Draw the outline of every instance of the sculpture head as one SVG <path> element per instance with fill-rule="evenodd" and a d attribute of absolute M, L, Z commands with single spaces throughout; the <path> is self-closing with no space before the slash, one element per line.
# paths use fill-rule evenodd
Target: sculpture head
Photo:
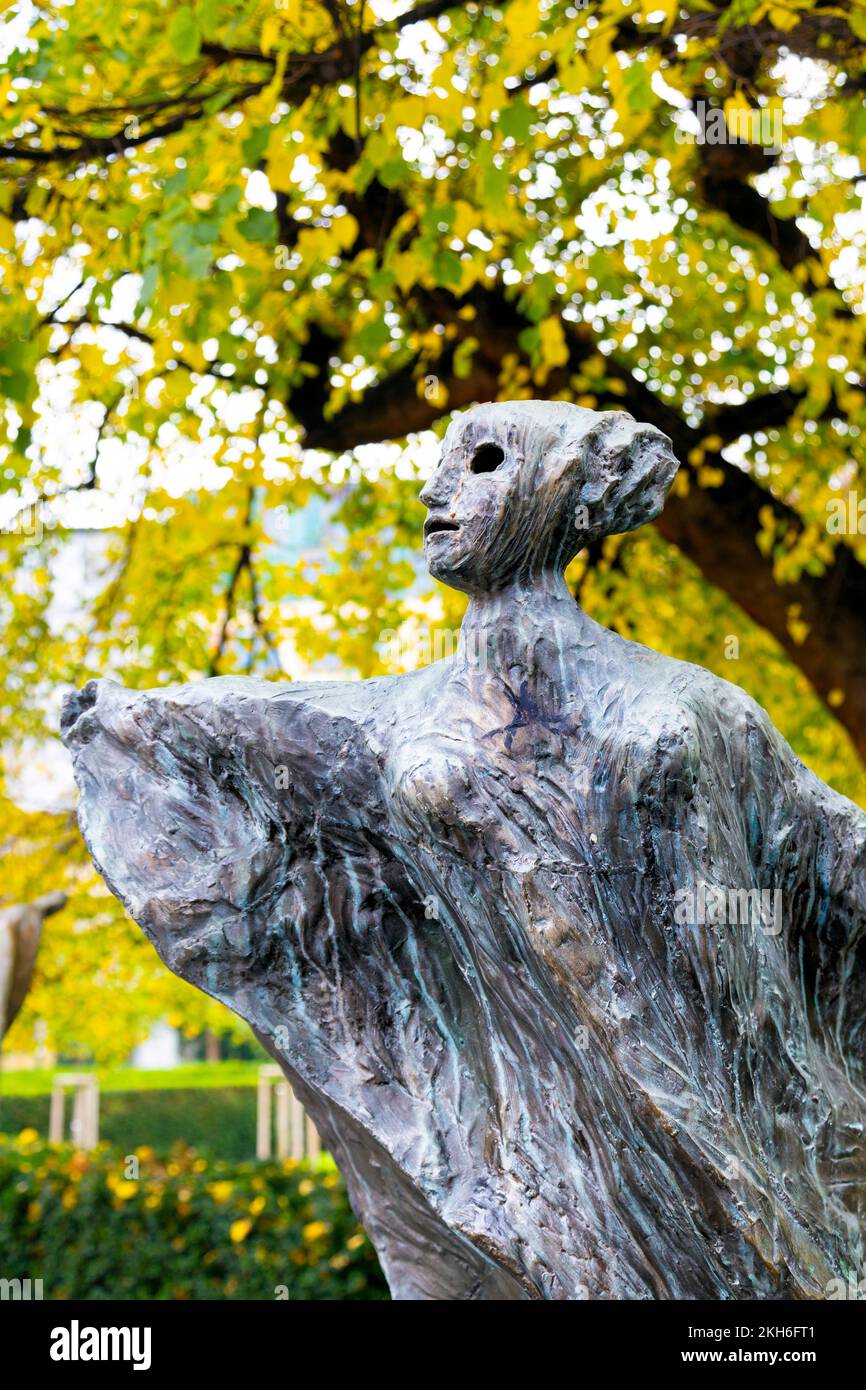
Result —
<path fill-rule="evenodd" d="M 446 434 L 439 464 L 420 494 L 429 512 L 424 529 L 424 552 L 432 575 L 452 587 L 474 595 L 493 592 L 514 581 L 561 571 L 584 546 L 601 537 L 631 530 L 658 515 L 678 466 L 668 438 L 652 426 L 638 423 L 624 411 L 597 412 L 564 402 L 521 401 L 484 404 L 456 417 Z"/>

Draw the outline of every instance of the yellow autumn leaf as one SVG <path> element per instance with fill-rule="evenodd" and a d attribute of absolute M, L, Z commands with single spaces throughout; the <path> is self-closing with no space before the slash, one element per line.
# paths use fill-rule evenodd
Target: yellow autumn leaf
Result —
<path fill-rule="evenodd" d="M 741 92 L 737 91 L 725 100 L 723 107 L 725 120 L 729 128 L 736 130 L 741 123 L 745 124 L 751 116 L 752 109 L 748 101 Z"/>
<path fill-rule="evenodd" d="M 330 1229 L 329 1225 L 321 1221 L 313 1221 L 305 1225 L 302 1230 L 303 1239 L 307 1243 L 312 1243 L 326 1236 Z"/>
<path fill-rule="evenodd" d="M 290 192 L 294 187 L 291 177 L 297 157 L 297 146 L 286 142 L 284 131 L 275 131 L 269 141 L 266 153 L 265 166 L 269 183 L 274 191 Z"/>
<path fill-rule="evenodd" d="M 422 277 L 429 269 L 427 261 L 416 252 L 409 250 L 393 258 L 392 267 L 395 279 L 401 291 L 405 293 L 415 284 L 420 281 Z"/>
<path fill-rule="evenodd" d="M 586 53 L 588 66 L 592 71 L 599 72 L 605 69 L 611 53 L 612 34 L 606 26 L 602 26 L 595 31 L 587 46 Z"/>
<path fill-rule="evenodd" d="M 4 216 L 0 215 L 0 249 L 7 250 L 13 250 L 16 244 L 15 237 L 14 224 L 12 220 Z"/>
<path fill-rule="evenodd" d="M 774 6 L 769 11 L 769 18 L 774 27 L 781 30 L 786 31 L 790 30 L 797 26 L 800 20 L 800 16 L 794 11 L 780 6 Z"/>
<path fill-rule="evenodd" d="M 465 241 L 471 231 L 479 229 L 479 212 L 464 200 L 460 199 L 454 204 L 455 214 L 453 229 L 454 236 L 459 239 Z"/>
<path fill-rule="evenodd" d="M 261 29 L 259 42 L 262 53 L 270 53 L 276 46 L 280 39 L 283 26 L 281 14 L 277 13 L 266 18 Z"/>
<path fill-rule="evenodd" d="M 561 320 L 558 315 L 550 315 L 539 324 L 541 355 L 545 363 L 552 367 L 563 365 L 567 362 L 569 355 Z"/>
<path fill-rule="evenodd" d="M 538 0 L 513 0 L 505 9 L 504 25 L 512 40 L 516 42 L 527 39 L 537 30 L 539 23 L 539 11 Z"/>

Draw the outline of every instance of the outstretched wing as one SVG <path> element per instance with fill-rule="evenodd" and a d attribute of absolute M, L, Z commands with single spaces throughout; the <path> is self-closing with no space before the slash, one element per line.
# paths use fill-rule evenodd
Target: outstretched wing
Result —
<path fill-rule="evenodd" d="M 478 1067 L 466 1064 L 478 1026 L 471 995 L 436 922 L 426 918 L 415 871 L 419 851 L 404 843 L 385 796 L 379 765 L 363 730 L 387 682 L 291 685 L 223 678 L 163 691 L 133 692 L 107 681 L 92 682 L 66 704 L 62 726 L 81 791 L 80 820 L 91 854 L 109 886 L 143 928 L 170 969 L 241 1014 L 288 1073 L 346 1174 L 355 1204 L 386 1263 L 404 1257 L 408 1228 L 430 1233 L 417 1278 L 446 1297 L 499 1280 L 503 1298 L 521 1290 L 440 1223 L 419 1187 L 445 1189 L 465 1127 L 458 1115 L 484 1116 L 490 1105 L 476 1092 Z"/>
<path fill-rule="evenodd" d="M 91 682 L 64 710 L 64 732 L 82 794 L 80 820 L 88 845 L 104 879 L 148 935 L 169 968 L 242 1014 L 262 1033 L 284 1037 L 299 1023 L 298 1047 L 314 1041 L 316 1068 L 345 1054 L 373 1002 L 380 1007 L 382 993 L 366 975 L 374 958 L 383 967 L 382 937 L 406 935 L 419 904 L 399 858 L 375 759 L 365 742 L 357 687 L 328 685 L 288 686 L 228 678 L 163 691 L 133 692 L 108 681 Z"/>

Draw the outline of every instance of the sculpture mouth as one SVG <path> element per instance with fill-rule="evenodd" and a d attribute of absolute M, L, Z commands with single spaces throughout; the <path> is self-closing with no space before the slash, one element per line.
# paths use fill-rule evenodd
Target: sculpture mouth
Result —
<path fill-rule="evenodd" d="M 441 518 L 429 517 L 425 523 L 424 528 L 424 540 L 428 539 L 431 535 L 459 531 L 459 526 L 457 522 Z"/>

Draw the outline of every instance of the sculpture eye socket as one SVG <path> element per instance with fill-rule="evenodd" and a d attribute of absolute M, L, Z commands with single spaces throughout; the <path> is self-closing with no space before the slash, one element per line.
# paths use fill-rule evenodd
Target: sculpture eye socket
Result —
<path fill-rule="evenodd" d="M 498 445 L 492 444 L 481 445 L 472 457 L 470 465 L 473 474 L 480 474 L 495 471 L 504 461 L 504 452 Z"/>

